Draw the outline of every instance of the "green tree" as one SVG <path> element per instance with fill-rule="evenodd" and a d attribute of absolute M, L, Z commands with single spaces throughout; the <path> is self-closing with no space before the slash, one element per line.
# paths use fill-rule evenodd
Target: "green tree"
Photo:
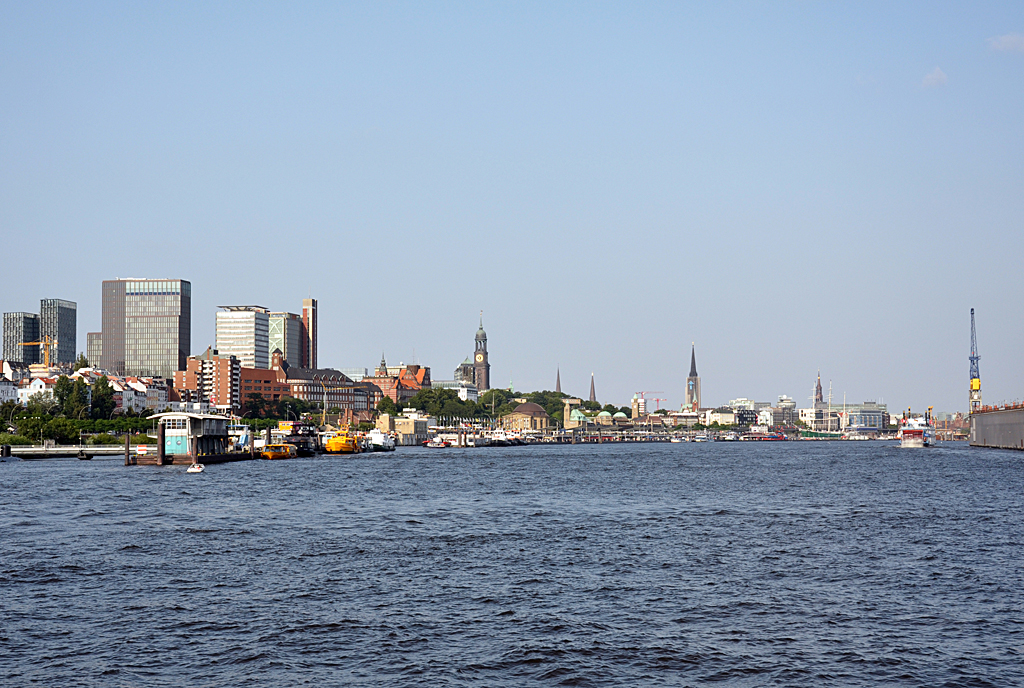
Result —
<path fill-rule="evenodd" d="M 586 401 L 582 402 L 581 407 L 582 408 L 589 411 L 600 411 L 602 407 L 597 401 Z"/>
<path fill-rule="evenodd" d="M 612 404 L 607 404 L 600 409 L 613 415 L 620 410 Z"/>
<path fill-rule="evenodd" d="M 28 397 L 26 407 L 29 414 L 35 416 L 47 416 L 56 411 L 58 407 L 53 395 L 48 391 L 39 391 Z"/>
<path fill-rule="evenodd" d="M 398 415 L 399 410 L 395 403 L 389 397 L 385 397 L 377 404 L 376 409 L 379 413 L 393 415 L 391 416 Z"/>
<path fill-rule="evenodd" d="M 90 366 L 90 364 L 84 353 L 80 352 L 79 356 L 73 365 L 73 372 L 77 372 L 80 368 L 86 368 Z"/>
<path fill-rule="evenodd" d="M 67 375 L 60 375 L 54 384 L 52 390 L 52 395 L 58 410 L 66 414 L 66 405 L 73 392 L 74 384 Z"/>
<path fill-rule="evenodd" d="M 267 401 L 261 393 L 250 393 L 247 397 L 247 399 L 243 406 L 243 413 L 255 418 L 261 418 L 265 416 L 267 407 Z"/>
<path fill-rule="evenodd" d="M 113 396 L 113 391 L 106 376 L 102 376 L 94 383 L 92 391 L 92 417 L 96 419 L 109 419 L 116 406 Z"/>
<path fill-rule="evenodd" d="M 78 429 L 77 424 L 66 418 L 57 418 L 48 422 L 43 428 L 43 435 L 45 439 L 53 439 L 59 444 L 72 444 L 78 442 Z"/>
<path fill-rule="evenodd" d="M 74 383 L 70 394 L 64 403 L 64 414 L 69 418 L 79 418 L 88 407 L 88 397 L 89 391 L 88 386 L 83 378 L 78 378 Z"/>

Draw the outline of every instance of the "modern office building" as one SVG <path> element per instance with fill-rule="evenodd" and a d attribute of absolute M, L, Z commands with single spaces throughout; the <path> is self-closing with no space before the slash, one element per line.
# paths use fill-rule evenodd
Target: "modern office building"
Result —
<path fill-rule="evenodd" d="M 39 328 L 40 342 L 47 336 L 57 344 L 50 351 L 51 365 L 72 363 L 76 360 L 77 340 L 77 303 L 60 299 L 42 299 L 40 305 Z"/>
<path fill-rule="evenodd" d="M 23 312 L 3 313 L 3 360 L 27 364 L 35 364 L 40 362 L 41 358 L 40 347 L 36 345 L 22 346 L 23 343 L 40 341 L 39 316 L 35 314 Z"/>
<path fill-rule="evenodd" d="M 87 335 L 86 357 L 92 366 L 99 366 L 99 362 L 102 354 L 102 332 L 89 332 Z"/>
<path fill-rule="evenodd" d="M 316 369 L 318 361 L 318 332 L 317 299 L 303 299 L 302 306 L 302 319 L 305 356 L 300 363 L 301 367 Z"/>
<path fill-rule="evenodd" d="M 293 313 L 283 312 L 270 312 L 269 317 L 269 338 L 268 349 L 271 354 L 276 350 L 281 351 L 283 359 L 291 365 L 299 366 L 303 358 L 302 354 L 303 342 L 303 321 L 301 316 Z"/>
<path fill-rule="evenodd" d="M 104 281 L 102 285 L 102 341 L 99 367 L 117 375 L 172 377 L 175 371 L 184 370 L 191 347 L 191 283 L 185 280 L 128 278 Z"/>
<path fill-rule="evenodd" d="M 216 314 L 216 349 L 220 356 L 235 356 L 243 368 L 268 369 L 270 362 L 269 333 L 269 310 L 260 306 L 220 306 L 223 311 Z"/>

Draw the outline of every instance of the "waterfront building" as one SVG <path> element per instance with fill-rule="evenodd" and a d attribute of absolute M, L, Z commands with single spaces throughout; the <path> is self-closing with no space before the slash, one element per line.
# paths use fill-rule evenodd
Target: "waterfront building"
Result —
<path fill-rule="evenodd" d="M 221 411 L 236 412 L 240 409 L 242 400 L 241 389 L 242 365 L 235 355 L 224 355 L 209 347 L 204 354 L 187 359 L 185 370 L 175 371 L 173 377 L 173 385 L 176 401 L 193 403 L 204 402 Z"/>
<path fill-rule="evenodd" d="M 225 356 L 234 355 L 243 367 L 263 369 L 269 368 L 270 362 L 269 333 L 269 311 L 262 306 L 219 306 L 223 311 L 216 314 L 216 350 Z"/>
<path fill-rule="evenodd" d="M 102 346 L 99 367 L 118 375 L 172 377 L 175 371 L 184 370 L 191 347 L 191 284 L 187 280 L 121 278 L 102 282 Z"/>
<path fill-rule="evenodd" d="M 362 382 L 369 374 L 367 369 L 363 367 L 343 367 L 339 370 L 346 376 L 354 382 Z"/>
<path fill-rule="evenodd" d="M 102 332 L 90 332 L 86 334 L 87 340 L 86 355 L 87 359 L 91 365 L 99 365 L 100 359 L 102 355 Z"/>
<path fill-rule="evenodd" d="M 797 417 L 797 413 L 795 407 L 771 407 L 758 410 L 757 415 L 757 424 L 770 427 L 789 427 L 795 424 Z"/>
<path fill-rule="evenodd" d="M 240 382 L 240 405 L 244 406 L 251 403 L 255 399 L 262 399 L 267 402 L 275 402 L 285 397 L 293 396 L 291 382 L 286 375 L 281 374 L 281 368 L 267 369 L 241 367 L 239 372 Z M 275 357 L 279 354 L 276 350 Z"/>
<path fill-rule="evenodd" d="M 791 398 L 786 395 L 779 395 L 777 403 L 776 408 L 785 409 L 790 409 L 795 411 L 796 407 L 796 402 Z"/>
<path fill-rule="evenodd" d="M 455 369 L 454 376 L 455 381 L 461 381 L 475 386 L 475 370 L 471 357 L 468 357 Z"/>
<path fill-rule="evenodd" d="M 316 299 L 308 298 L 302 300 L 303 350 L 303 354 L 299 363 L 300 367 L 315 369 L 318 364 L 318 308 Z"/>
<path fill-rule="evenodd" d="M 41 359 L 41 347 L 36 345 L 22 346 L 23 342 L 40 342 L 39 315 L 25 312 L 11 312 L 3 314 L 3 357 L 5 361 L 29 364 L 38 363 Z"/>
<path fill-rule="evenodd" d="M 18 382 L 23 379 L 31 379 L 31 372 L 29 364 L 21 362 L 4 359 L 0 361 L 0 376 L 14 382 Z"/>
<path fill-rule="evenodd" d="M 866 401 L 860 404 L 844 405 L 841 415 L 841 429 L 851 428 L 863 431 L 868 428 L 879 431 L 887 430 L 889 423 L 889 416 L 886 405 L 870 401 Z"/>
<path fill-rule="evenodd" d="M 577 398 L 563 398 L 563 425 L 565 429 L 573 429 L 577 427 L 585 427 L 588 421 L 587 417 L 582 412 L 578 407 L 582 404 L 582 400 Z"/>
<path fill-rule="evenodd" d="M 631 403 L 631 418 L 635 420 L 636 419 L 647 415 L 646 403 L 646 399 L 638 394 L 634 394 Z"/>
<path fill-rule="evenodd" d="M 471 401 L 476 402 L 479 398 L 479 392 L 472 383 L 462 380 L 431 380 L 431 389 L 452 389 L 456 391 L 460 399 L 464 401 Z"/>
<path fill-rule="evenodd" d="M 701 380 L 697 372 L 695 361 L 695 345 L 692 344 L 691 351 L 691 366 L 689 374 L 687 378 L 684 404 L 682 410 L 693 412 L 698 412 L 701 407 Z"/>
<path fill-rule="evenodd" d="M 501 422 L 503 428 L 508 431 L 519 432 L 542 432 L 548 429 L 550 424 L 550 417 L 542 407 L 535 403 L 527 402 L 516 407 L 514 411 L 502 417 Z"/>
<path fill-rule="evenodd" d="M 360 383 L 354 382 L 340 371 L 335 369 L 321 369 L 290 366 L 278 350 L 272 354 L 271 371 L 251 371 L 251 376 L 243 370 L 243 402 L 249 393 L 262 392 L 267 398 L 267 376 L 261 374 L 270 372 L 276 382 L 271 383 L 270 395 L 273 400 L 280 399 L 279 395 L 285 395 L 317 405 L 328 410 L 336 407 L 341 411 L 363 412 L 371 409 L 374 403 L 374 387 L 366 382 L 369 378 Z M 245 379 L 252 379 L 253 390 L 245 390 Z M 264 390 L 256 390 L 257 380 L 263 380 L 259 384 Z"/>
<path fill-rule="evenodd" d="M 24 379 L 19 382 L 18 389 L 18 403 L 24 406 L 28 404 L 29 400 L 33 395 L 41 393 L 44 396 L 53 398 L 53 389 L 57 381 L 57 377 L 36 377 L 31 379 Z"/>
<path fill-rule="evenodd" d="M 76 359 L 77 343 L 77 303 L 65 300 L 49 298 L 41 300 L 39 322 L 39 341 L 43 341 L 47 337 L 56 344 L 50 351 L 50 365 L 59 365 L 63 363 L 74 363 Z"/>
<path fill-rule="evenodd" d="M 364 378 L 363 382 L 374 385 L 380 390 L 381 398 L 388 397 L 399 406 L 412 397 L 422 389 L 431 387 L 430 368 L 414 364 L 394 366 L 388 366 L 382 353 L 381 362 L 375 370 L 373 375 Z"/>
<path fill-rule="evenodd" d="M 0 404 L 10 401 L 17 402 L 18 396 L 18 384 L 11 380 L 6 378 L 0 378 Z M 6 426 L 2 429 L 6 432 Z"/>
<path fill-rule="evenodd" d="M 268 351 L 272 352 L 276 349 L 281 351 L 284 359 L 291 365 L 301 366 L 304 358 L 302 351 L 306 342 L 304 338 L 302 317 L 297 314 L 286 312 L 270 312 L 268 326 Z"/>
<path fill-rule="evenodd" d="M 380 414 L 376 422 L 376 428 L 385 433 L 394 433 L 396 437 L 396 444 L 403 446 L 418 446 L 429 439 L 429 428 L 431 419 L 424 417 L 395 416 L 388 414 Z"/>
<path fill-rule="evenodd" d="M 737 398 L 728 402 L 727 405 L 734 410 L 741 410 L 741 409 L 757 411 L 771 406 L 770 402 L 757 402 L 753 400 L 745 398 Z"/>

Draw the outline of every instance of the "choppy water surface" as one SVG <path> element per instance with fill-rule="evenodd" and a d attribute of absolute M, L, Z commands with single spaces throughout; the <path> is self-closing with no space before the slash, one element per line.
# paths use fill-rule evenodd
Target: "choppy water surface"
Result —
<path fill-rule="evenodd" d="M 696 685 L 718 680 L 728 685 L 836 685 L 1007 686 L 1024 684 L 1024 515 L 1024 454 L 946 446 L 931 450 L 904 450 L 879 443 L 804 442 L 440 450 L 404 449 L 393 454 L 224 465 L 191 476 L 181 467 L 123 467 L 117 460 L 0 462 L 0 683 L 6 686 L 431 685 Z"/>

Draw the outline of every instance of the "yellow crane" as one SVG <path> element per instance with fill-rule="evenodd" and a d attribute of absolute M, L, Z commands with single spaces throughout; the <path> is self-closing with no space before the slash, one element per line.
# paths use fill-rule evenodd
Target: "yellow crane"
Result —
<path fill-rule="evenodd" d="M 42 338 L 42 341 L 18 343 L 19 346 L 42 346 L 44 353 L 44 364 L 48 369 L 50 366 L 50 353 L 51 347 L 57 347 L 57 339 L 47 335 Z"/>

